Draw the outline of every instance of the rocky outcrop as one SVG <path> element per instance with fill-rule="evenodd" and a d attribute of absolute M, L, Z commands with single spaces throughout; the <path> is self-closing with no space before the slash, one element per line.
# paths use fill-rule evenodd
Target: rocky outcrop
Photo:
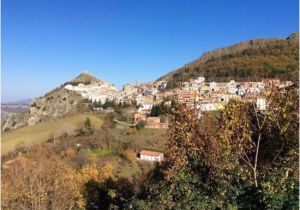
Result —
<path fill-rule="evenodd" d="M 76 93 L 67 90 L 63 88 L 60 88 L 47 94 L 43 97 L 38 98 L 32 101 L 31 106 L 30 104 L 29 114 L 28 125 L 32 125 L 36 124 L 40 122 L 48 121 L 62 117 L 71 112 L 77 110 L 79 104 L 82 99 L 82 97 Z"/>
<path fill-rule="evenodd" d="M 11 131 L 28 125 L 29 114 L 27 112 L 25 113 L 9 113 L 3 120 L 1 124 L 1 131 L 2 133 Z"/>
<path fill-rule="evenodd" d="M 2 127 L 1 125 L 2 132 L 6 132 L 28 125 L 34 125 L 41 122 L 51 121 L 55 119 L 61 118 L 67 115 L 70 115 L 90 109 L 89 104 L 87 101 L 86 96 L 85 98 L 78 92 L 66 89 L 65 86 L 68 84 L 77 86 L 78 85 L 87 85 L 92 87 L 95 86 L 101 86 L 101 85 L 110 87 L 111 85 L 105 81 L 96 79 L 93 75 L 87 72 L 84 72 L 74 79 L 49 92 L 42 97 L 37 98 L 32 101 L 29 107 L 29 112 L 21 114 L 11 114 L 2 121 Z"/>
<path fill-rule="evenodd" d="M 68 85 L 85 85 L 94 86 L 92 85 L 98 86 L 104 84 L 109 84 L 104 81 L 99 80 L 90 73 L 84 72 L 74 79 L 69 82 L 64 83 L 61 87 L 55 89 L 44 96 L 33 100 L 29 108 L 29 114 L 28 125 L 32 125 L 36 124 L 40 122 L 51 121 L 51 120 L 60 118 L 66 115 L 71 114 L 74 112 L 83 111 L 87 109 L 85 101 L 87 100 L 78 92 L 66 89 L 65 87 Z"/>

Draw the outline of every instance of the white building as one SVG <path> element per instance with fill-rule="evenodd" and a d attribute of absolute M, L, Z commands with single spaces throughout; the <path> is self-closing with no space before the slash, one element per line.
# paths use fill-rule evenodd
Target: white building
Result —
<path fill-rule="evenodd" d="M 246 89 L 244 87 L 240 87 L 239 89 L 238 87 L 237 94 L 241 96 L 245 94 L 246 93 Z"/>
<path fill-rule="evenodd" d="M 216 103 L 202 103 L 200 104 L 196 107 L 202 111 L 213 111 L 218 110 L 217 105 Z"/>
<path fill-rule="evenodd" d="M 138 112 L 147 112 L 151 111 L 151 110 L 153 106 L 153 104 L 141 103 L 139 105 Z"/>
<path fill-rule="evenodd" d="M 263 97 L 257 97 L 256 101 L 256 105 L 258 109 L 258 110 L 263 111 L 265 111 L 267 108 L 267 103 L 265 98 Z"/>
<path fill-rule="evenodd" d="M 103 103 L 107 100 L 113 100 L 115 94 L 119 92 L 118 91 L 115 86 L 111 85 L 107 83 L 99 84 L 93 85 L 95 84 L 85 85 L 81 83 L 76 86 L 69 84 L 65 86 L 65 89 L 77 92 L 78 93 L 83 97 L 88 99 L 94 102 L 96 101 L 97 102 L 101 101 Z"/>
<path fill-rule="evenodd" d="M 159 152 L 146 150 L 142 150 L 140 153 L 140 158 L 141 160 L 152 161 L 157 161 L 159 162 L 163 160 L 164 158 L 164 157 L 163 153 Z"/>
<path fill-rule="evenodd" d="M 195 82 L 193 83 L 199 84 L 203 83 L 205 80 L 205 78 L 203 77 L 199 77 L 193 81 Z"/>
<path fill-rule="evenodd" d="M 209 85 L 210 88 L 215 88 L 217 86 L 216 82 L 210 82 Z"/>
<path fill-rule="evenodd" d="M 236 94 L 238 91 L 239 90 L 235 87 L 228 87 L 228 88 L 227 92 L 231 94 Z"/>

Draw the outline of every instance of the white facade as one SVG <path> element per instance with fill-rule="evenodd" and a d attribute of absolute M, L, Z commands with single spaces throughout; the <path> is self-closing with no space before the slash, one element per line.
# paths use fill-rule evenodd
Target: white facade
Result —
<path fill-rule="evenodd" d="M 164 157 L 163 154 L 164 153 L 159 153 L 161 154 L 157 156 L 147 155 L 140 155 L 140 159 L 142 160 L 151 161 L 158 161 L 158 162 L 162 161 Z"/>
<path fill-rule="evenodd" d="M 96 101 L 97 102 L 101 101 L 103 103 L 107 100 L 111 100 L 113 99 L 113 95 L 117 92 L 117 90 L 115 86 L 109 84 L 93 85 L 85 85 L 81 83 L 77 85 L 79 86 L 74 86 L 70 84 L 69 84 L 64 87 L 65 89 L 77 92 L 83 97 L 88 99 L 94 102 Z"/>
<path fill-rule="evenodd" d="M 263 111 L 265 111 L 267 109 L 267 105 L 266 100 L 265 98 L 260 98 L 262 97 L 256 99 L 256 105 L 258 109 L 258 110 Z"/>
<path fill-rule="evenodd" d="M 238 95 L 240 95 L 240 96 L 245 94 L 246 92 L 245 88 L 243 87 L 242 87 L 238 89 Z"/>
<path fill-rule="evenodd" d="M 236 94 L 238 90 L 236 87 L 229 87 L 227 92 L 231 94 Z"/>
<path fill-rule="evenodd" d="M 202 111 L 213 111 L 218 110 L 217 107 L 216 103 L 205 103 L 197 105 L 199 106 L 198 108 Z"/>
<path fill-rule="evenodd" d="M 140 104 L 140 106 L 138 110 L 138 112 L 142 112 L 149 111 L 152 109 L 153 105 L 154 104 L 148 104 L 142 103 L 144 104 Z"/>
<path fill-rule="evenodd" d="M 217 82 L 210 82 L 209 85 L 210 88 L 215 88 L 217 86 L 216 83 Z"/>
<path fill-rule="evenodd" d="M 205 78 L 203 77 L 199 77 L 195 80 L 194 81 L 195 83 L 200 84 L 205 81 Z"/>

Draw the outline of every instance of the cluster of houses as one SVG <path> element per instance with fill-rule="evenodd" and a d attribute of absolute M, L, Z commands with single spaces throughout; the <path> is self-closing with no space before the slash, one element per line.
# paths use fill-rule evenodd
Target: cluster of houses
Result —
<path fill-rule="evenodd" d="M 122 90 L 119 91 L 115 86 L 103 81 L 98 83 L 86 84 L 80 83 L 75 85 L 69 84 L 65 85 L 64 88 L 70 91 L 78 92 L 83 98 L 87 98 L 93 102 L 99 102 L 104 103 L 107 101 L 111 101 L 113 100 L 118 103 L 121 102 L 129 102 L 136 101 L 139 107 L 138 112 L 141 113 L 147 113 L 151 110 L 152 106 L 160 100 L 159 95 L 159 91 L 166 87 L 166 82 L 158 81 L 160 82 L 154 82 L 143 84 L 138 84 L 134 85 L 128 84 L 124 85 Z"/>
<path fill-rule="evenodd" d="M 103 103 L 108 100 L 113 100 L 117 102 L 130 102 L 135 101 L 137 105 L 137 108 L 134 115 L 134 125 L 137 125 L 139 122 L 144 121 L 147 128 L 158 128 L 156 129 L 168 128 L 168 123 L 161 120 L 161 117 L 148 117 L 149 114 L 153 106 L 162 102 L 171 103 L 171 99 L 176 100 L 179 104 L 184 104 L 188 107 L 197 111 L 199 117 L 201 116 L 201 112 L 222 110 L 231 99 L 254 102 L 259 110 L 263 111 L 267 109 L 268 105 L 266 97 L 273 87 L 283 87 L 293 85 L 291 81 L 282 82 L 277 78 L 262 79 L 262 81 L 256 82 L 237 82 L 233 80 L 229 82 L 206 82 L 204 77 L 199 77 L 182 83 L 181 83 L 180 87 L 170 90 L 166 90 L 167 83 L 167 79 L 160 80 L 143 84 L 136 83 L 135 85 L 128 84 L 124 85 L 122 90 L 118 91 L 116 87 L 108 83 L 104 82 L 86 85 L 84 84 L 73 85 L 69 84 L 65 86 L 65 89 L 77 92 L 81 94 L 81 96 L 95 102 L 101 101 Z M 142 150 L 140 153 L 140 160 L 153 161 L 162 161 L 164 158 L 163 154 L 164 153 L 146 150 Z"/>
<path fill-rule="evenodd" d="M 84 98 L 86 98 L 94 102 L 97 101 L 97 102 L 101 101 L 103 103 L 107 100 L 113 100 L 116 93 L 118 93 L 118 91 L 116 87 L 106 82 L 98 82 L 100 83 L 95 83 L 86 85 L 81 83 L 77 84 L 79 85 L 66 84 L 64 88 L 70 91 L 73 91 L 78 93 Z"/>
<path fill-rule="evenodd" d="M 180 87 L 175 89 L 171 92 L 163 91 L 160 96 L 171 96 L 176 99 L 178 103 L 184 104 L 188 107 L 194 109 L 200 113 L 204 111 L 215 111 L 223 109 L 226 104 L 232 99 L 254 102 L 260 111 L 264 111 L 268 108 L 268 103 L 266 99 L 267 95 L 271 92 L 273 87 L 283 88 L 294 84 L 290 81 L 282 82 L 277 78 L 266 78 L 259 82 L 236 82 L 232 80 L 226 83 L 206 82 L 204 77 L 198 77 L 200 78 L 190 80 L 182 83 Z M 148 161 L 163 161 L 163 153 L 145 150 L 140 151 L 140 159 Z M 159 127 L 159 119 L 150 117 L 148 118 L 142 114 L 134 114 L 134 120 L 136 124 L 141 120 L 156 122 L 156 126 Z"/>
<path fill-rule="evenodd" d="M 146 124 L 146 128 L 151 128 L 164 129 L 168 128 L 168 123 L 166 122 L 162 122 L 160 117 L 148 117 L 144 114 L 137 113 L 135 114 L 134 115 L 134 125 L 137 125 L 140 121 L 144 121 Z"/>
<path fill-rule="evenodd" d="M 277 78 L 267 78 L 257 82 L 237 82 L 233 80 L 229 82 L 206 82 L 204 77 L 197 77 L 199 78 L 189 80 L 180 84 L 181 86 L 172 90 L 166 90 L 167 83 L 167 79 L 159 80 L 139 85 L 137 81 L 135 85 L 129 84 L 124 85 L 122 90 L 118 91 L 116 87 L 106 82 L 85 85 L 83 84 L 79 84 L 75 86 L 69 84 L 64 87 L 68 90 L 75 91 L 81 94 L 81 96 L 90 100 L 104 103 L 106 100 L 113 100 L 117 102 L 130 102 L 135 101 L 137 105 L 137 113 L 145 115 L 149 114 L 153 106 L 168 98 L 173 98 L 179 103 L 186 104 L 187 107 L 194 109 L 200 112 L 205 111 L 215 111 L 223 109 L 226 104 L 232 99 L 242 100 L 255 102 L 259 110 L 263 111 L 267 109 L 266 94 L 270 91 L 272 86 L 276 86 L 281 87 L 293 84 L 290 81 L 282 82 Z M 166 125 L 155 118 L 146 119 L 148 127 L 163 127 Z"/>
<path fill-rule="evenodd" d="M 194 80 L 192 79 L 187 82 L 182 83 L 181 87 L 175 91 L 176 97 L 178 102 L 186 104 L 188 108 L 189 107 L 199 111 L 214 111 L 223 109 L 226 104 L 232 99 L 255 102 L 259 110 L 263 111 L 267 109 L 266 95 L 271 91 L 273 86 L 280 87 L 288 86 L 292 84 L 290 81 L 284 82 L 280 82 L 280 79 L 275 78 L 265 79 L 259 82 L 236 82 L 233 80 L 227 83 L 205 82 L 205 78 L 200 77 Z"/>
<path fill-rule="evenodd" d="M 266 95 L 272 86 L 276 86 L 281 87 L 293 84 L 290 81 L 282 82 L 277 78 L 262 79 L 262 81 L 256 82 L 237 82 L 233 80 L 229 82 L 218 83 L 216 82 L 206 82 L 204 77 L 199 77 L 196 79 L 191 79 L 188 81 L 181 83 L 181 86 L 172 90 L 165 90 L 167 83 L 167 79 L 160 80 L 143 84 L 136 83 L 135 85 L 128 84 L 124 85 L 122 90 L 118 91 L 116 87 L 106 82 L 85 85 L 81 84 L 74 86 L 69 84 L 64 87 L 69 90 L 79 92 L 84 97 L 92 101 L 102 102 L 103 103 L 108 100 L 113 100 L 117 102 L 130 102 L 135 101 L 137 105 L 137 113 L 145 115 L 149 114 L 153 106 L 168 98 L 173 98 L 179 103 L 186 104 L 187 107 L 197 110 L 198 112 L 207 111 L 215 111 L 223 109 L 226 104 L 232 99 L 242 100 L 255 102 L 258 108 L 262 111 L 267 109 Z M 143 120 L 147 121 L 147 125 L 150 127 L 163 127 L 167 126 L 156 118 L 148 118 Z"/>

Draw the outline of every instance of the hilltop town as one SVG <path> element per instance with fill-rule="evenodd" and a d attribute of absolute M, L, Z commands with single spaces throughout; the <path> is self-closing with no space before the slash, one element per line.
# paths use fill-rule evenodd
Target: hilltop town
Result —
<path fill-rule="evenodd" d="M 282 88 L 294 84 L 290 81 L 282 81 L 278 78 L 265 78 L 258 82 L 239 82 L 232 80 L 228 82 L 206 82 L 204 77 L 200 77 L 181 83 L 180 87 L 172 89 L 167 89 L 167 79 L 158 80 L 144 84 L 137 83 L 133 85 L 129 84 L 124 85 L 122 90 L 118 91 L 114 86 L 107 83 L 95 83 L 87 84 L 79 83 L 75 85 L 69 84 L 65 85 L 64 88 L 70 91 L 74 91 L 95 104 L 94 110 L 97 110 L 97 104 L 104 104 L 109 101 L 113 101 L 116 103 L 126 103 L 130 104 L 135 103 L 137 108 L 135 112 L 146 115 L 150 114 L 152 107 L 161 103 L 168 105 L 170 105 L 172 100 L 180 104 L 184 104 L 189 108 L 196 110 L 200 114 L 201 112 L 222 110 L 227 103 L 232 99 L 255 102 L 256 105 L 260 111 L 266 110 L 267 106 L 266 98 L 272 89 L 272 87 L 277 87 Z"/>
<path fill-rule="evenodd" d="M 206 81 L 206 78 L 202 77 L 195 78 L 181 83 L 178 87 L 172 88 L 168 87 L 169 77 L 161 78 L 141 85 L 137 80 L 135 84 L 125 84 L 120 91 L 113 85 L 103 80 L 100 80 L 86 70 L 73 80 L 66 82 L 60 87 L 53 90 L 41 97 L 34 99 L 29 106 L 29 113 L 13 114 L 3 120 L 2 127 L 2 131 L 6 132 L 28 125 L 34 125 L 40 122 L 51 121 L 62 117 L 73 112 L 84 112 L 93 110 L 95 112 L 103 110 L 108 111 L 113 108 L 113 104 L 129 106 L 134 107 L 131 111 L 131 124 L 136 125 L 143 120 L 148 128 L 168 128 L 168 117 L 163 118 L 161 115 L 166 115 L 165 111 L 161 111 L 162 105 L 166 108 L 175 103 L 184 104 L 189 108 L 194 110 L 197 116 L 200 118 L 203 112 L 214 112 L 222 110 L 231 99 L 254 102 L 259 110 L 266 111 L 268 104 L 267 97 L 273 87 L 277 87 L 282 88 L 294 84 L 290 81 L 283 81 L 278 78 L 263 78 L 259 81 L 245 82 L 231 80 L 228 82 L 222 82 Z M 86 105 L 83 101 L 88 102 L 89 106 L 82 109 L 82 105 Z M 150 113 L 160 108 L 160 110 L 157 114 Z"/>

